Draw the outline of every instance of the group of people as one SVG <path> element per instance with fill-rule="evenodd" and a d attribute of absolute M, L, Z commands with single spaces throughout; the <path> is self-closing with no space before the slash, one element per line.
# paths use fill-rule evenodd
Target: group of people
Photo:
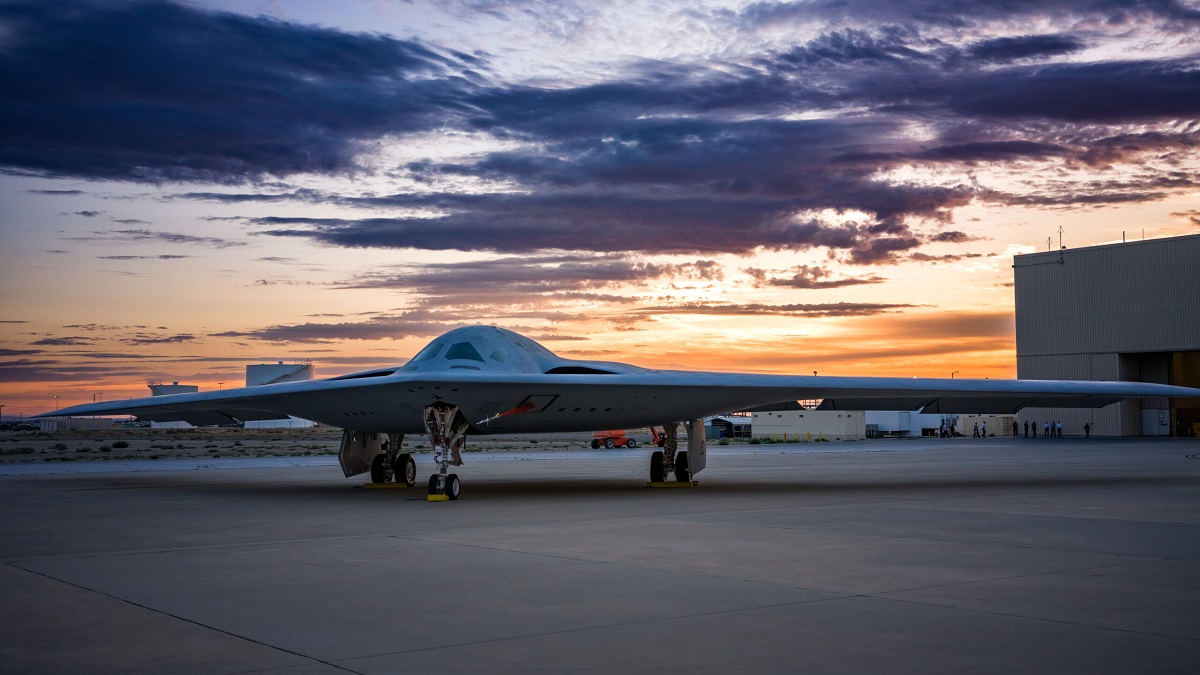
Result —
<path fill-rule="evenodd" d="M 1063 423 L 1059 421 L 1045 421 L 1042 426 L 1042 437 L 1049 438 L 1063 438 Z M 938 430 L 939 438 L 954 438 L 956 433 L 954 424 L 943 420 Z M 972 438 L 986 438 L 988 434 L 987 430 L 986 421 L 974 423 Z M 1038 430 L 1036 421 L 1024 421 L 1024 437 L 1038 437 Z M 1019 427 L 1017 421 L 1012 422 L 1012 431 L 1014 438 L 1019 432 Z M 1084 423 L 1085 437 L 1090 437 L 1091 423 Z"/>
<path fill-rule="evenodd" d="M 1042 436 L 1048 438 L 1052 437 L 1059 438 L 1063 438 L 1063 423 L 1060 421 L 1048 421 L 1043 423 Z M 1036 438 L 1038 435 L 1037 422 L 1025 421 L 1024 426 L 1024 437 L 1030 437 L 1032 431 L 1032 436 Z M 1085 437 L 1090 437 L 1090 423 L 1084 423 Z M 1015 431 L 1015 422 L 1014 424 L 1014 433 Z"/>

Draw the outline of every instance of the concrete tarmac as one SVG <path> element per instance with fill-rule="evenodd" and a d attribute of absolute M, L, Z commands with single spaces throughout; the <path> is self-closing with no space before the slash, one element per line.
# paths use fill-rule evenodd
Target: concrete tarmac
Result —
<path fill-rule="evenodd" d="M 759 672 L 1200 672 L 1200 442 L 1184 439 L 931 439 L 788 446 L 714 447 L 697 489 L 644 488 L 647 457 L 576 452 L 560 460 L 538 452 L 491 462 L 468 456 L 461 501 L 429 504 L 422 489 L 370 491 L 329 464 L 236 467 L 216 460 L 188 470 L 107 470 L 0 476 L 0 672 L 306 673 L 648 671 Z M 420 457 L 419 473 L 428 476 L 428 457 Z"/>

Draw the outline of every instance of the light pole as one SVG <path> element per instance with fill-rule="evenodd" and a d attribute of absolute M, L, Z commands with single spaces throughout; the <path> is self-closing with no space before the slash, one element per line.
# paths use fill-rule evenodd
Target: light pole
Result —
<path fill-rule="evenodd" d="M 55 401 L 55 410 L 59 409 L 59 395 L 54 395 Z"/>
<path fill-rule="evenodd" d="M 219 386 L 219 390 L 222 390 L 223 388 L 223 382 L 219 382 L 218 384 Z"/>
<path fill-rule="evenodd" d="M 955 376 L 959 371 L 955 370 L 957 371 L 953 371 L 951 375 L 951 377 L 953 380 Z"/>

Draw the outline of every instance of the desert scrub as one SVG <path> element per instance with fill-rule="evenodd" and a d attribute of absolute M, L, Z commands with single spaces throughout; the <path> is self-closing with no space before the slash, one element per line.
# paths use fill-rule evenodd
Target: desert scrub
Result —
<path fill-rule="evenodd" d="M 122 440 L 120 440 L 113 443 L 111 447 L 121 449 L 129 447 L 129 442 Z"/>

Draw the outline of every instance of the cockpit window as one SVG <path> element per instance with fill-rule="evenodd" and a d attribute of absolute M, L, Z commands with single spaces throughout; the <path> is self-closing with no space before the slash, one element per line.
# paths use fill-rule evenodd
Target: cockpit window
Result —
<path fill-rule="evenodd" d="M 425 361 L 436 357 L 443 347 L 445 345 L 440 342 L 432 342 L 415 355 L 411 360 L 411 362 Z"/>
<path fill-rule="evenodd" d="M 502 363 L 508 360 L 510 357 L 509 353 L 505 350 L 503 346 L 499 346 L 491 355 L 492 359 Z"/>
<path fill-rule="evenodd" d="M 483 362 L 484 360 L 473 346 L 468 342 L 461 342 L 451 345 L 444 357 L 449 360 L 460 359 L 468 359 Z"/>

